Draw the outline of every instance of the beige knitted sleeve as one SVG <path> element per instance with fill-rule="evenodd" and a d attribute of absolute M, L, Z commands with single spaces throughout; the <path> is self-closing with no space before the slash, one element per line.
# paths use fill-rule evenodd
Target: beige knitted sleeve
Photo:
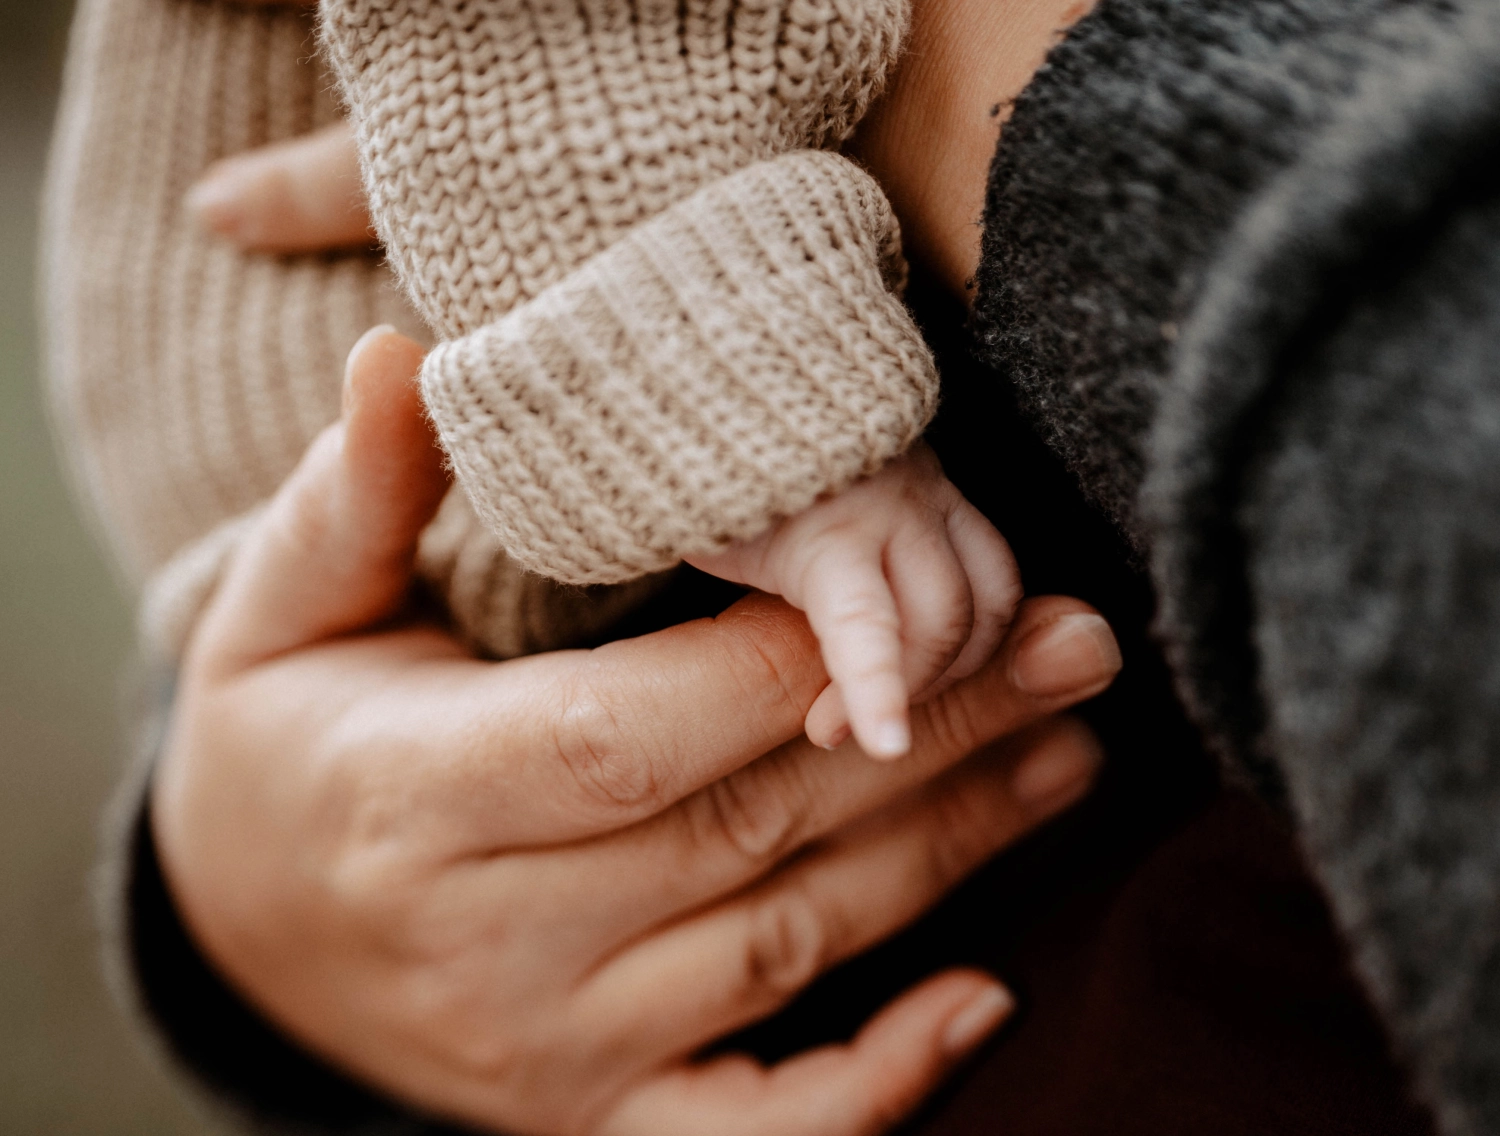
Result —
<path fill-rule="evenodd" d="M 847 160 L 813 149 L 842 141 L 881 85 L 907 20 L 905 0 L 322 0 L 324 40 L 352 115 L 376 223 L 413 300 L 444 341 L 423 368 L 424 393 L 462 486 L 507 553 L 529 570 L 578 585 L 627 580 L 756 533 L 876 468 L 912 444 L 936 408 L 934 363 L 897 295 L 904 280 L 896 224 L 880 190 Z"/>
<path fill-rule="evenodd" d="M 283 258 L 243 254 L 199 233 L 180 205 L 186 189 L 213 160 L 338 120 L 329 76 L 318 64 L 311 17 L 290 8 L 249 7 L 208 0 L 83 0 L 76 17 L 45 202 L 43 289 L 53 416 L 78 489 L 132 588 L 142 591 L 141 623 L 145 641 L 166 657 L 176 657 L 259 504 L 272 494 L 317 432 L 337 417 L 343 359 L 360 334 L 381 321 L 427 337 L 381 257 L 373 253 Z M 520 571 L 455 491 L 422 541 L 421 567 L 472 642 L 498 655 L 530 653 L 595 637 L 652 587 L 651 580 L 620 589 L 569 589 Z"/>
<path fill-rule="evenodd" d="M 199 234 L 179 204 L 189 185 L 214 159 L 264 143 L 301 134 L 338 118 L 325 75 L 313 62 L 312 22 L 290 10 L 252 9 L 192 0 L 83 0 L 75 22 L 44 207 L 43 293 L 54 418 L 80 491 L 132 586 L 144 589 L 143 620 L 149 639 L 168 655 L 177 651 L 244 525 L 242 519 L 273 492 L 319 430 L 337 417 L 343 358 L 363 330 L 380 321 L 420 329 L 386 269 L 370 254 L 282 259 L 242 255 Z"/>

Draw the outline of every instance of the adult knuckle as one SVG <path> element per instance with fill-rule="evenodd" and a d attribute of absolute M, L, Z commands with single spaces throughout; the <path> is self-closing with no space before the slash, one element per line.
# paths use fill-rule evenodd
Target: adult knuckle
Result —
<path fill-rule="evenodd" d="M 706 831 L 699 839 L 705 843 L 727 845 L 739 858 L 758 863 L 776 859 L 790 847 L 802 811 L 793 801 L 796 792 L 784 784 L 784 780 L 762 773 L 754 776 L 732 776 L 713 783 L 701 795 Z"/>
<path fill-rule="evenodd" d="M 436 928 L 420 914 L 419 896 L 422 889 L 414 865 L 395 841 L 349 840 L 324 861 L 319 890 L 326 915 L 353 933 L 357 941 L 377 947 L 384 953 L 415 959 L 429 958 Z"/>
<path fill-rule="evenodd" d="M 424 963 L 443 958 L 453 941 L 451 916 L 432 902 L 437 875 L 442 869 L 420 827 L 412 823 L 409 787 L 380 762 L 365 762 L 363 779 L 357 766 L 345 761 L 334 761 L 321 773 L 308 826 L 313 837 L 305 842 L 303 862 L 319 865 L 319 886 L 326 912 L 366 944 L 377 946 L 385 953 Z"/>
<path fill-rule="evenodd" d="M 938 755 L 960 756 L 970 753 L 989 740 L 980 708 L 963 686 L 957 686 L 916 708 L 928 745 Z"/>
<path fill-rule="evenodd" d="M 412 893 L 384 856 L 365 848 L 341 855 L 328 864 L 321 880 L 319 905 L 325 918 L 353 942 L 388 957 L 425 961 L 427 955 L 423 924 L 416 916 Z"/>
<path fill-rule="evenodd" d="M 747 996 L 757 1005 L 778 1005 L 788 1000 L 808 985 L 823 969 L 827 957 L 829 935 L 823 919 L 803 890 L 795 889 L 757 906 L 750 915 L 745 944 L 744 973 Z"/>
<path fill-rule="evenodd" d="M 448 951 L 425 962 L 406 962 L 395 981 L 397 997 L 404 1010 L 404 1016 L 423 1047 L 458 1080 L 500 1088 L 524 1075 L 524 1070 L 537 1063 L 543 1045 L 538 1028 L 522 1028 L 514 1013 L 506 1013 L 506 1000 L 494 998 L 495 974 L 473 949 Z"/>
<path fill-rule="evenodd" d="M 998 830 L 995 819 L 984 806 L 980 798 L 973 793 L 949 792 L 934 799 L 932 819 L 924 844 L 923 865 L 930 890 L 935 893 L 944 891 L 966 875 L 989 852 L 990 834 Z"/>
<path fill-rule="evenodd" d="M 434 1034 L 445 1039 L 445 1061 L 461 1079 L 474 1083 L 495 1086 L 503 1085 L 514 1077 L 518 1069 L 529 1062 L 529 1048 L 510 1033 L 497 1029 L 493 1021 L 488 1019 L 475 1020 L 472 1008 L 476 999 L 474 990 L 466 984 L 454 989 L 429 1019 L 435 1027 Z"/>
<path fill-rule="evenodd" d="M 394 1013 L 418 1042 L 459 1079 L 498 1086 L 515 1077 L 518 1069 L 534 1059 L 545 1035 L 535 1028 L 523 1028 L 512 998 L 514 990 L 501 981 L 497 960 L 509 957 L 515 939 L 508 921 L 487 911 L 477 916 L 473 903 L 453 904 L 450 890 L 433 877 L 410 875 L 395 879 L 382 875 L 380 888 L 361 887 L 353 911 L 346 913 L 356 936 L 364 941 L 366 952 L 381 959 L 389 979 L 388 999 Z M 359 872 L 359 865 L 350 865 L 351 875 Z"/>
<path fill-rule="evenodd" d="M 554 746 L 573 783 L 586 804 L 614 813 L 620 810 L 651 810 L 661 803 L 662 788 L 653 762 L 632 751 L 625 745 L 621 719 L 628 707 L 606 689 L 585 679 L 571 682 L 563 695 L 564 701 L 556 720 Z"/>

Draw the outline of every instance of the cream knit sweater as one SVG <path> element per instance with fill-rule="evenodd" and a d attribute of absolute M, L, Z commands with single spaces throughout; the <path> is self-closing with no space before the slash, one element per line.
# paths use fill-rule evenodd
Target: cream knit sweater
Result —
<path fill-rule="evenodd" d="M 621 582 L 752 536 L 877 468 L 912 444 L 934 411 L 937 379 L 929 354 L 897 295 L 905 279 L 895 221 L 879 188 L 847 160 L 817 150 L 843 141 L 883 81 L 907 20 L 905 0 L 322 0 L 323 39 L 353 116 L 376 226 L 411 297 L 442 340 L 423 368 L 424 395 L 461 485 L 508 553 L 527 570 L 578 585 Z"/>
<path fill-rule="evenodd" d="M 75 21 L 43 218 L 43 286 L 54 416 L 79 487 L 132 585 L 145 588 L 144 622 L 155 645 L 175 653 L 250 513 L 274 491 L 318 431 L 337 416 L 342 358 L 365 328 L 382 320 L 419 333 L 419 326 L 376 258 L 356 255 L 278 259 L 242 255 L 200 234 L 179 204 L 194 179 L 217 158 L 338 120 L 338 110 L 311 56 L 311 24 L 291 11 L 255 10 L 181 0 L 84 0 Z"/>
<path fill-rule="evenodd" d="M 374 210 L 393 265 L 439 338 L 422 381 L 458 477 L 488 524 L 480 528 L 462 494 L 452 494 L 424 540 L 422 569 L 474 643 L 505 657 L 593 637 L 660 582 L 640 575 L 758 530 L 878 466 L 918 436 L 936 402 L 932 362 L 894 293 L 902 278 L 896 228 L 879 190 L 843 159 L 806 150 L 844 137 L 880 83 L 904 22 L 901 3 L 728 2 L 338 3 L 325 5 L 324 38 L 358 130 Z M 374 255 L 277 258 L 240 254 L 198 234 L 179 204 L 190 182 L 215 158 L 311 129 L 336 117 L 305 15 L 188 0 L 84 0 L 75 34 L 46 210 L 46 291 L 55 409 L 81 484 L 129 575 L 145 588 L 144 629 L 166 653 L 178 651 L 246 523 L 336 411 L 343 356 L 361 332 L 378 321 L 422 333 Z M 618 588 L 554 584 L 635 580 Z"/>

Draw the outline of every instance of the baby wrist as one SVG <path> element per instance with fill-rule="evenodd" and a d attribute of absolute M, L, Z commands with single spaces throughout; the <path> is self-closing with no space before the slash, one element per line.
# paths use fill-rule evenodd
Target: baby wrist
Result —
<path fill-rule="evenodd" d="M 423 370 L 424 394 L 458 479 L 480 517 L 515 561 L 530 571 L 573 584 L 615 583 L 668 567 L 685 555 L 706 554 L 748 538 L 877 469 L 918 439 L 936 408 L 938 381 L 930 353 L 898 296 L 904 277 L 897 225 L 883 194 L 868 176 L 840 156 L 808 150 L 754 165 L 709 185 L 630 233 L 532 301 L 431 353 Z"/>

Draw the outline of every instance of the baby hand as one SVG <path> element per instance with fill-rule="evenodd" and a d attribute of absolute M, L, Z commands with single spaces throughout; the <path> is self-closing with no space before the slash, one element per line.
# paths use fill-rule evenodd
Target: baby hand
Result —
<path fill-rule="evenodd" d="M 1022 594 L 1018 569 L 1006 541 L 946 478 L 933 451 L 921 444 L 871 477 L 779 524 L 758 538 L 716 554 L 687 558 L 694 566 L 719 577 L 779 595 L 804 612 L 818 638 L 831 682 L 807 714 L 804 727 L 813 742 L 832 747 L 852 733 L 869 756 L 891 760 L 910 749 L 908 705 L 979 669 L 998 647 Z"/>

